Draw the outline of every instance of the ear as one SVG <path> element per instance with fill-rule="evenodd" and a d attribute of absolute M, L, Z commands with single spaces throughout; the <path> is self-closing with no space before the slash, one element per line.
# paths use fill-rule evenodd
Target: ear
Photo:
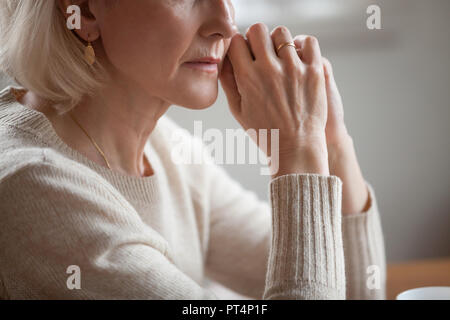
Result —
<path fill-rule="evenodd" d="M 81 21 L 81 29 L 74 29 L 73 31 L 83 40 L 92 42 L 96 40 L 100 37 L 100 32 L 96 18 L 92 13 L 89 6 L 91 0 L 57 0 L 57 4 L 60 10 L 64 16 L 66 21 L 71 16 L 72 12 L 67 13 L 67 8 L 72 5 L 76 5 L 80 7 L 81 15 L 80 19 Z"/>

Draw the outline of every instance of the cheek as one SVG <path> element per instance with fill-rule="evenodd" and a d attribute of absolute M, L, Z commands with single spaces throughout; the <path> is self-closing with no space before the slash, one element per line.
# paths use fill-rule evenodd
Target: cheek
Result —
<path fill-rule="evenodd" d="M 180 6 L 170 6 L 170 1 L 161 6 L 161 2 L 143 1 L 127 1 L 124 7 L 118 6 L 109 12 L 101 22 L 101 28 L 103 43 L 108 60 L 121 75 L 147 89 L 149 93 L 156 95 L 174 104 L 197 109 L 204 108 L 212 104 L 217 99 L 218 87 L 217 77 L 206 75 L 188 69 L 181 64 L 197 53 L 194 41 L 198 30 L 193 12 Z"/>
<path fill-rule="evenodd" d="M 186 13 L 180 14 L 167 6 L 135 5 L 128 4 L 125 8 L 117 8 L 102 21 L 102 33 L 103 43 L 107 57 L 114 67 L 127 76 L 139 82 L 151 83 L 157 80 L 160 83 L 173 77 L 180 63 L 183 56 L 188 49 L 195 32 L 192 27 Z M 140 0 L 132 3 L 149 3 Z"/>

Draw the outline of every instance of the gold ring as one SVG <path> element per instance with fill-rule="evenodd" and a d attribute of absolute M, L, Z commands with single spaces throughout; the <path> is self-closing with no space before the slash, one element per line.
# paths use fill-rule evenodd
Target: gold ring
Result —
<path fill-rule="evenodd" d="M 277 55 L 279 54 L 280 50 L 286 46 L 291 46 L 295 48 L 297 47 L 295 46 L 294 42 L 287 42 L 285 43 L 284 43 L 278 46 L 277 51 Z"/>

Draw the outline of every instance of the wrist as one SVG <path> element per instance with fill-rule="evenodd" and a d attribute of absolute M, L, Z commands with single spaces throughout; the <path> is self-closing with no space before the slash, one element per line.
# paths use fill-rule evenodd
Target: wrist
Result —
<path fill-rule="evenodd" d="M 355 155 L 354 143 L 352 137 L 347 134 L 338 139 L 331 143 L 327 142 L 328 158 L 329 166 L 331 171 L 338 167 L 341 163 L 347 161 L 344 159 L 349 159 Z"/>
<path fill-rule="evenodd" d="M 343 181 L 342 212 L 345 215 L 362 212 L 363 210 L 367 210 L 367 200 L 368 194 L 365 180 L 360 169 L 355 150 L 353 140 L 350 136 L 340 138 L 338 143 L 329 144 L 328 149 L 330 174 L 337 176 Z"/>
<path fill-rule="evenodd" d="M 346 148 L 353 144 L 353 140 L 346 127 L 345 124 L 342 124 L 338 126 L 334 125 L 331 129 L 327 127 L 326 134 L 326 138 L 327 146 L 329 150 L 341 151 L 345 151 Z"/>
<path fill-rule="evenodd" d="M 328 161 L 328 153 L 326 143 L 324 139 L 310 139 L 302 138 L 300 142 L 288 149 L 285 148 L 279 151 L 278 159 L 271 158 L 270 163 L 272 178 L 278 177 L 282 175 L 291 174 L 295 173 L 300 174 L 312 173 L 324 175 L 329 175 L 330 173 Z"/>

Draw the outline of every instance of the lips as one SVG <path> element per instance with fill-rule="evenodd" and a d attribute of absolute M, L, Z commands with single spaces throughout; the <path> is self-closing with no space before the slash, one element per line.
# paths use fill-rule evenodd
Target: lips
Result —
<path fill-rule="evenodd" d="M 219 64 L 221 61 L 221 59 L 212 57 L 205 57 L 197 59 L 187 62 L 190 63 L 204 63 L 215 64 Z"/>
<path fill-rule="evenodd" d="M 218 66 L 221 60 L 221 59 L 216 58 L 212 57 L 205 57 L 190 61 L 185 63 L 186 66 L 193 69 L 210 73 L 217 73 L 218 71 Z"/>

